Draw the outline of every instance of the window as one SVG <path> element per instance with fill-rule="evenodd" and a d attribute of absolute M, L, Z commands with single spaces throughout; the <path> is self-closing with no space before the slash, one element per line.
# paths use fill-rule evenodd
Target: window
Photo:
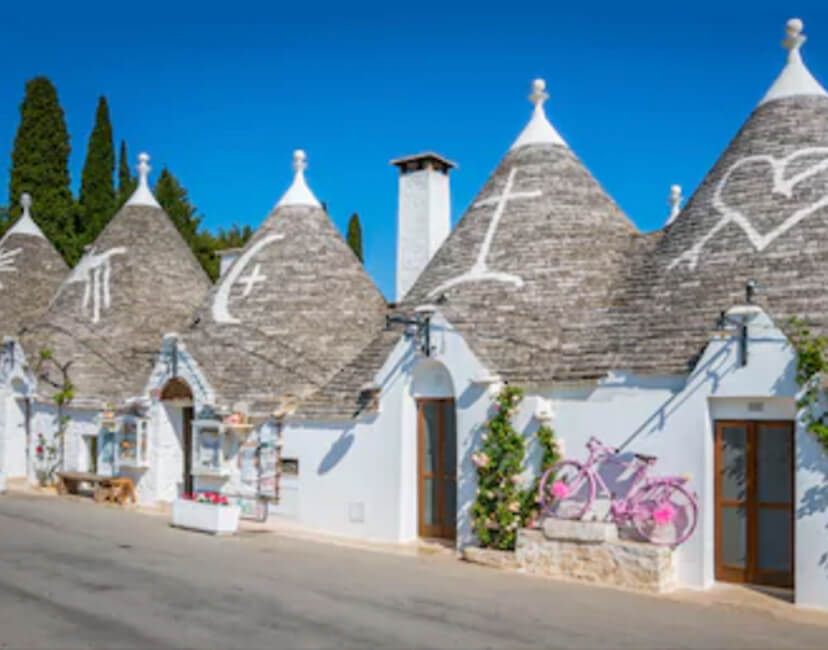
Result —
<path fill-rule="evenodd" d="M 229 474 L 229 469 L 226 465 L 224 453 L 224 438 L 221 423 L 213 420 L 193 421 L 194 442 L 193 446 L 192 473 L 196 475 L 223 476 Z"/>
<path fill-rule="evenodd" d="M 119 432 L 117 445 L 119 466 L 136 467 L 146 467 L 149 461 L 148 454 L 148 437 L 149 423 L 147 419 L 131 415 L 125 415 L 120 418 Z"/>
<path fill-rule="evenodd" d="M 282 476 L 298 476 L 299 470 L 299 463 L 298 459 L 292 458 L 282 458 L 280 461 L 280 467 Z"/>

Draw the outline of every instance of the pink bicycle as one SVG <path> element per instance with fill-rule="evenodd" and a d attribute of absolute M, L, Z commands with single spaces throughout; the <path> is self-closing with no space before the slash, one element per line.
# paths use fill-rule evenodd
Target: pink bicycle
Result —
<path fill-rule="evenodd" d="M 590 456 L 584 464 L 573 460 L 561 461 L 544 473 L 539 486 L 541 503 L 548 516 L 564 519 L 577 520 L 585 515 L 595 500 L 598 486 L 611 500 L 609 513 L 616 524 L 630 523 L 642 538 L 659 545 L 676 546 L 690 537 L 697 523 L 698 505 L 696 495 L 684 487 L 688 479 L 681 477 L 665 477 L 651 478 L 647 476 L 648 470 L 658 458 L 635 453 L 635 461 L 628 463 L 614 459 L 620 450 L 605 446 L 593 436 L 586 444 Z M 597 466 L 607 461 L 626 467 L 636 466 L 625 497 L 617 499 L 597 470 Z"/>

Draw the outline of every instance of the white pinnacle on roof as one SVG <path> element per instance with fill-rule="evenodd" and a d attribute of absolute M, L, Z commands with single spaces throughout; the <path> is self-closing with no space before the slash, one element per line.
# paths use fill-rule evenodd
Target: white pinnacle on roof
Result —
<path fill-rule="evenodd" d="M 683 199 L 682 193 L 682 189 L 680 185 L 675 184 L 670 186 L 670 193 L 668 199 L 668 204 L 671 208 L 669 216 L 665 226 L 673 223 L 678 216 L 681 210 L 681 203 Z"/>
<path fill-rule="evenodd" d="M 825 90 L 806 67 L 802 59 L 800 50 L 806 39 L 802 32 L 804 26 L 802 20 L 793 18 L 788 21 L 786 26 L 787 38 L 782 41 L 783 47 L 788 50 L 788 58 L 787 63 L 762 100 L 760 105 L 772 100 L 788 97 L 805 95 L 828 96 Z"/>
<path fill-rule="evenodd" d="M 316 207 L 322 207 L 308 186 L 305 180 L 304 171 L 307 167 L 307 158 L 304 150 L 295 150 L 293 154 L 293 166 L 295 173 L 292 185 L 285 193 L 276 205 L 278 207 L 293 205 L 306 205 Z"/>
<path fill-rule="evenodd" d="M 126 202 L 126 205 L 142 205 L 160 208 L 161 207 L 152 193 L 149 187 L 148 178 L 151 168 L 148 163 L 150 156 L 146 153 L 139 153 L 138 158 L 139 162 L 136 168 L 138 172 L 139 176 L 138 186 L 135 191 Z"/>
<path fill-rule="evenodd" d="M 20 234 L 40 237 L 46 239 L 41 230 L 35 223 L 30 214 L 30 210 L 32 203 L 31 195 L 27 193 L 23 193 L 20 200 L 20 204 L 23 210 L 22 215 L 5 234 L 0 242 L 0 245 L 7 238 L 13 234 Z"/>
<path fill-rule="evenodd" d="M 535 107 L 529 122 L 510 148 L 512 150 L 524 145 L 533 144 L 550 144 L 568 146 L 548 120 L 543 105 L 549 95 L 545 92 L 546 86 L 544 79 L 535 79 L 532 84 L 533 92 L 528 97 Z"/>

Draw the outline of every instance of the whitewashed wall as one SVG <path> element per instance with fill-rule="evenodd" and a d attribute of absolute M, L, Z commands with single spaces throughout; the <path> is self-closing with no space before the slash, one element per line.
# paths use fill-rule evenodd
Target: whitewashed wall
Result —
<path fill-rule="evenodd" d="M 25 386 L 16 379 L 0 391 L 0 473 L 5 474 L 6 478 L 24 478 L 26 474 L 26 449 Z"/>
<path fill-rule="evenodd" d="M 458 538 L 470 539 L 468 511 L 475 496 L 474 472 L 470 457 L 479 441 L 479 424 L 484 421 L 490 404 L 486 386 L 470 384 L 470 380 L 488 375 L 487 371 L 466 346 L 465 342 L 443 318 L 438 315 L 432 321 L 432 345 L 436 347 L 430 359 L 425 359 L 408 340 L 401 339 L 373 380 L 381 389 L 380 412 L 349 423 L 287 423 L 283 432 L 283 457 L 299 459 L 299 476 L 294 479 L 295 494 L 272 511 L 296 519 L 305 525 L 338 535 L 383 541 L 408 542 L 417 538 L 417 434 L 416 397 L 455 397 L 457 406 L 458 456 Z"/>

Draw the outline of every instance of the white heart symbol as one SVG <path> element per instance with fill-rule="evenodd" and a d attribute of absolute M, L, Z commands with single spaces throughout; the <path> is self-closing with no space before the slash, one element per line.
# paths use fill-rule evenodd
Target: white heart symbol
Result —
<path fill-rule="evenodd" d="M 723 190 L 732 174 L 742 166 L 757 162 L 767 163 L 771 168 L 773 176 L 772 192 L 791 198 L 795 185 L 823 171 L 828 170 L 828 147 L 812 147 L 798 150 L 784 158 L 778 159 L 770 155 L 755 155 L 741 158 L 731 166 L 719 181 L 712 200 L 713 207 L 724 216 L 699 241 L 670 263 L 667 270 L 671 270 L 683 261 L 687 261 L 690 269 L 696 268 L 702 248 L 723 227 L 732 222 L 740 226 L 757 251 L 762 251 L 773 241 L 804 219 L 818 210 L 828 205 L 828 195 L 796 211 L 785 220 L 764 235 L 757 230 L 746 216 L 737 209 L 727 206 L 721 195 Z M 786 179 L 784 173 L 789 163 L 801 158 L 815 155 L 824 155 L 825 159 L 801 172 Z"/>

